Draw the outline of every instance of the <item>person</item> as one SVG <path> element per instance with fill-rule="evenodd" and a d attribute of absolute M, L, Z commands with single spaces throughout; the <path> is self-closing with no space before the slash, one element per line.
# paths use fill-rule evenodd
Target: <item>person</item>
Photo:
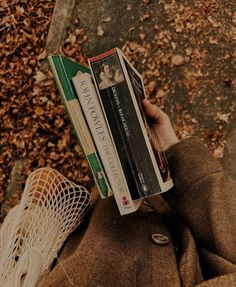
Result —
<path fill-rule="evenodd" d="M 102 200 L 98 199 L 95 203 L 88 221 L 68 240 L 61 255 L 61 264 L 57 264 L 50 274 L 41 279 L 39 287 L 85 286 L 124 287 L 150 287 L 154 286 L 167 287 L 181 286 L 186 287 L 194 286 L 201 287 L 225 287 L 236 286 L 236 183 L 226 175 L 220 165 L 198 138 L 192 137 L 179 141 L 166 114 L 155 106 L 144 100 L 143 105 L 146 112 L 153 122 L 152 128 L 157 132 L 167 155 L 175 187 L 164 196 L 168 206 L 163 206 L 160 196 L 154 196 L 145 201 L 137 212 L 124 216 L 120 216 L 113 198 Z"/>
<path fill-rule="evenodd" d="M 107 63 L 103 63 L 102 66 L 102 70 L 100 74 L 100 77 L 101 81 L 99 84 L 99 89 L 101 90 L 109 87 L 115 84 L 122 82 L 124 79 L 124 77 L 120 69 L 116 69 L 113 67 L 109 67 L 111 66 Z"/>

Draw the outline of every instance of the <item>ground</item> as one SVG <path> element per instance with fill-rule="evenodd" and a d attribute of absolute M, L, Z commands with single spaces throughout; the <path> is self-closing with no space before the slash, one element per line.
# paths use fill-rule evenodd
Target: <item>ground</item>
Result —
<path fill-rule="evenodd" d="M 61 53 L 86 65 L 86 59 L 116 46 L 121 48 L 132 63 L 143 75 L 147 94 L 150 100 L 161 107 L 169 114 L 179 138 L 195 135 L 200 136 L 215 156 L 221 160 L 232 175 L 236 175 L 236 169 L 232 156 L 235 152 L 235 136 L 236 54 L 235 50 L 236 38 L 236 2 L 215 0 L 203 1 L 186 0 L 176 1 L 129 0 L 125 1 L 97 0 L 54 1 L 40 0 L 36 4 L 30 0 L 5 0 L 0 2 L 0 29 L 1 33 L 0 54 L 0 172 L 0 200 L 3 219 L 11 206 L 19 201 L 26 177 L 34 169 L 45 166 L 51 166 L 75 182 L 90 188 L 93 183 L 86 161 L 72 131 L 70 124 L 46 61 L 47 54 L 51 52 Z M 52 18 L 54 5 L 62 15 Z M 19 178 L 16 185 L 12 184 L 17 170 Z"/>

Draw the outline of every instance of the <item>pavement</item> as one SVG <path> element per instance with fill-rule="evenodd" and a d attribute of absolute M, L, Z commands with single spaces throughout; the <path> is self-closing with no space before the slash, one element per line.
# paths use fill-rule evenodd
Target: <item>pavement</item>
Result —
<path fill-rule="evenodd" d="M 141 1 L 135 0 L 123 1 L 101 0 L 57 0 L 51 25 L 49 32 L 47 44 L 45 49 L 49 53 L 58 52 L 75 18 L 79 18 L 79 26 L 85 29 L 88 40 L 82 45 L 82 49 L 87 58 L 108 50 L 116 46 L 121 47 L 126 43 L 127 39 L 130 41 L 139 41 L 144 33 L 146 43 L 152 42 L 157 32 L 157 26 L 162 22 L 166 21 L 165 15 L 160 14 L 145 21 L 145 15 L 154 15 L 152 11 L 159 11 L 161 1 Z M 226 146 L 224 150 L 224 155 L 221 160 L 225 168 L 232 177 L 236 179 L 236 117 L 234 112 L 230 117 L 225 120 L 221 125 L 226 139 Z M 205 110 L 204 102 L 198 106 L 197 116 L 197 121 L 199 126 L 209 130 L 214 134 L 214 131 L 217 127 L 214 121 L 214 116 L 209 117 L 210 114 L 215 115 L 220 107 L 215 107 L 216 100 L 209 91 L 209 98 L 210 106 Z M 233 66 L 226 78 L 222 91 L 227 93 L 228 106 L 226 107 L 222 99 L 222 112 L 225 116 L 228 109 L 235 105 L 235 90 L 228 89 L 229 83 L 228 78 L 235 74 L 235 69 Z M 189 108 L 190 112 L 195 108 L 184 99 L 186 98 L 181 98 L 181 94 L 185 94 L 184 88 L 178 86 L 175 91 L 179 97 L 170 99 L 170 106 L 176 106 L 176 100 L 178 103 L 185 103 L 185 110 Z M 214 54 L 211 61 L 214 69 Z M 169 74 L 176 74 L 174 69 Z M 173 77 L 173 81 L 178 81 L 178 79 Z M 181 36 L 177 40 L 182 41 Z M 209 17 L 210 21 L 214 21 Z M 209 123 L 209 126 L 204 126 Z"/>

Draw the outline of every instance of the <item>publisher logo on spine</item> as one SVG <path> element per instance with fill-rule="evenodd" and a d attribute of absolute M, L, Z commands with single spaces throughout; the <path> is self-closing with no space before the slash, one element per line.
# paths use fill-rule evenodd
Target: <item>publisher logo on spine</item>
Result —
<path fill-rule="evenodd" d="M 122 196 L 122 203 L 125 208 L 129 208 L 130 207 L 130 203 L 129 199 L 125 196 Z"/>

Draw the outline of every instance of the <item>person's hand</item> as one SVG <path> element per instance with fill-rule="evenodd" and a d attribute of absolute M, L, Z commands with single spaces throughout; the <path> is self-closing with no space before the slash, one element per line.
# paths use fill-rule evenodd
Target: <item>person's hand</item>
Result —
<path fill-rule="evenodd" d="M 169 118 L 167 114 L 162 111 L 161 109 L 156 106 L 151 104 L 147 99 L 146 99 L 142 102 L 144 110 L 147 116 L 150 120 L 150 125 L 149 125 L 151 132 L 158 135 L 163 150 L 166 150 L 171 146 L 179 142 L 179 140 L 176 135 L 174 131 Z"/>

